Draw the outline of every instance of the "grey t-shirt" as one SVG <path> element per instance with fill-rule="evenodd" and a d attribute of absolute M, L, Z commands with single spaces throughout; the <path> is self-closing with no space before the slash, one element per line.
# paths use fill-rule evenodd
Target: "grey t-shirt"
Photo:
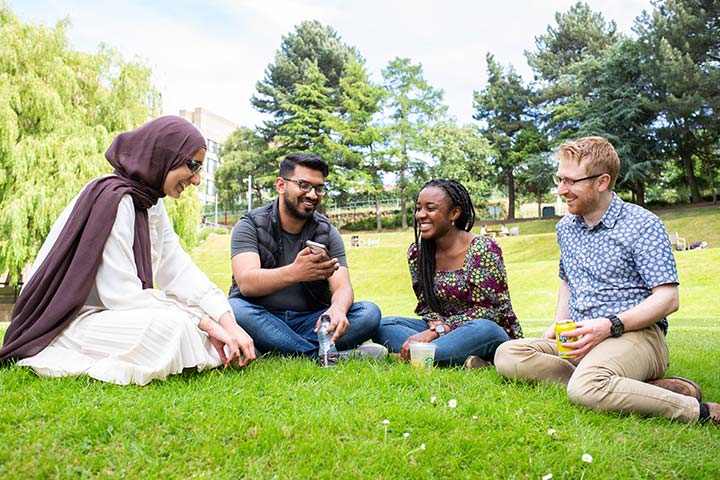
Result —
<path fill-rule="evenodd" d="M 272 311 L 279 311 L 290 310 L 302 312 L 319 310 L 322 306 L 308 296 L 302 285 L 297 283 L 265 296 L 245 298 L 246 300 Z M 231 258 L 240 253 L 248 252 L 259 253 L 257 234 L 256 228 L 248 218 L 242 218 L 233 229 L 231 237 Z M 292 264 L 297 255 L 306 246 L 300 243 L 300 234 L 292 234 L 282 230 L 283 253 L 276 266 L 280 267 Z M 342 267 L 347 267 L 346 253 L 342 238 L 336 228 L 331 226 L 329 233 L 329 243 L 328 248 L 331 256 L 337 259 Z M 240 291 L 235 285 L 230 292 L 230 297 L 240 297 Z"/>

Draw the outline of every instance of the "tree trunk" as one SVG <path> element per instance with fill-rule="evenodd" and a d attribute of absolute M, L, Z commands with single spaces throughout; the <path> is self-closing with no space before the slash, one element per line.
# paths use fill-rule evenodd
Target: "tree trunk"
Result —
<path fill-rule="evenodd" d="M 508 181 L 508 213 L 507 220 L 515 220 L 515 182 L 514 175 L 512 167 L 508 167 L 507 179 Z"/>
<path fill-rule="evenodd" d="M 401 195 L 401 226 L 403 230 L 407 228 L 406 198 L 406 193 L 405 176 L 407 165 L 407 149 L 405 145 L 403 145 L 399 179 Z"/>
<path fill-rule="evenodd" d="M 643 181 L 639 180 L 637 183 L 636 194 L 636 204 L 643 207 L 645 206 L 645 189 Z"/>
<path fill-rule="evenodd" d="M 697 203 L 701 202 L 701 197 L 694 172 L 694 168 L 692 156 L 693 150 L 691 137 L 693 136 L 686 126 L 684 138 L 680 147 L 680 155 L 687 182 L 691 192 L 691 203 Z"/>
<path fill-rule="evenodd" d="M 380 210 L 379 197 L 379 193 L 375 192 L 375 207 L 376 225 L 376 229 L 379 233 L 380 232 L 382 227 L 381 223 Z"/>
<path fill-rule="evenodd" d="M 537 211 L 537 216 L 538 218 L 542 218 L 542 193 L 538 192 L 537 195 L 536 199 L 538 208 Z"/>
<path fill-rule="evenodd" d="M 717 194 L 714 179 L 715 173 L 714 169 L 711 164 L 708 168 L 709 186 L 711 191 L 712 199 L 712 203 L 715 204 L 717 203 Z"/>
<path fill-rule="evenodd" d="M 371 143 L 369 151 L 370 157 L 373 161 L 373 166 L 371 171 L 372 173 L 373 183 L 376 187 L 376 189 L 379 184 L 382 190 L 382 183 L 379 177 L 378 168 L 375 163 L 374 158 L 375 158 L 374 153 L 373 145 Z M 376 230 L 380 233 L 382 226 L 381 221 L 379 201 L 380 192 L 376 190 L 375 193 L 375 204 L 376 226 Z"/>
<path fill-rule="evenodd" d="M 701 203 L 701 197 L 694 172 L 692 156 L 689 152 L 682 152 L 681 155 L 683 166 L 689 188 L 690 186 L 691 198 L 691 203 Z"/>

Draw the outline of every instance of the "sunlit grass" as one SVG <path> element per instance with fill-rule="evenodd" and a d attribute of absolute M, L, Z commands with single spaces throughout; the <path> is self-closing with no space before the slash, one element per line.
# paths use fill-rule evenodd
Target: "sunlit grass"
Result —
<path fill-rule="evenodd" d="M 720 478 L 717 455 L 720 430 L 695 424 L 679 424 L 662 419 L 588 411 L 571 405 L 561 387 L 509 383 L 490 370 L 436 369 L 428 373 L 391 359 L 382 362 L 351 360 L 326 370 L 305 359 L 266 357 L 244 370 L 189 372 L 143 387 L 107 385 L 87 378 L 44 379 L 23 368 L 0 368 L 0 478 L 292 478 L 468 478 L 539 479 L 552 472 L 554 479 L 629 478 L 705 479 Z M 702 385 L 705 399 L 720 399 L 720 315 L 714 297 L 720 275 L 720 247 L 676 253 L 681 279 L 681 310 L 670 318 L 671 375 L 688 376 Z M 521 237 L 501 239 L 514 306 L 528 336 L 543 332 L 554 312 L 557 287 L 557 248 L 552 230 L 521 224 Z M 386 315 L 411 314 L 415 304 L 404 255 L 413 232 L 360 233 L 362 239 L 380 239 L 380 246 L 347 249 L 356 298 L 376 301 Z M 229 235 L 210 235 L 193 253 L 193 258 L 224 291 L 230 284 Z M 717 213 L 690 224 L 720 223 Z M 683 233 L 690 238 L 706 235 L 690 229 Z M 581 462 L 582 453 L 592 454 L 593 463 Z M 457 408 L 447 406 L 450 399 L 457 400 Z"/>

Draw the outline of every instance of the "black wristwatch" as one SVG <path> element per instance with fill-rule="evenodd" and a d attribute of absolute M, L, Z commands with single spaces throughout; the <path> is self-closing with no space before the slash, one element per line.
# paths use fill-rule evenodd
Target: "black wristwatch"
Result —
<path fill-rule="evenodd" d="M 621 336 L 624 332 L 624 324 L 618 316 L 613 314 L 607 317 L 611 322 L 610 335 L 613 337 L 617 337 Z"/>
<path fill-rule="evenodd" d="M 448 329 L 443 325 L 436 325 L 433 329 L 438 335 L 439 337 L 444 335 L 447 333 Z"/>

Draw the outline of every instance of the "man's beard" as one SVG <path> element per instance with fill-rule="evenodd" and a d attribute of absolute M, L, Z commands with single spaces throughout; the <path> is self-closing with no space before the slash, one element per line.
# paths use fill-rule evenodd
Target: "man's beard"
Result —
<path fill-rule="evenodd" d="M 310 212 L 308 212 L 304 209 L 300 207 L 301 202 L 304 197 L 300 197 L 293 200 L 287 193 L 283 195 L 283 200 L 289 214 L 295 218 L 299 220 L 306 220 L 312 217 L 314 212 L 318 206 L 317 202 Z"/>

